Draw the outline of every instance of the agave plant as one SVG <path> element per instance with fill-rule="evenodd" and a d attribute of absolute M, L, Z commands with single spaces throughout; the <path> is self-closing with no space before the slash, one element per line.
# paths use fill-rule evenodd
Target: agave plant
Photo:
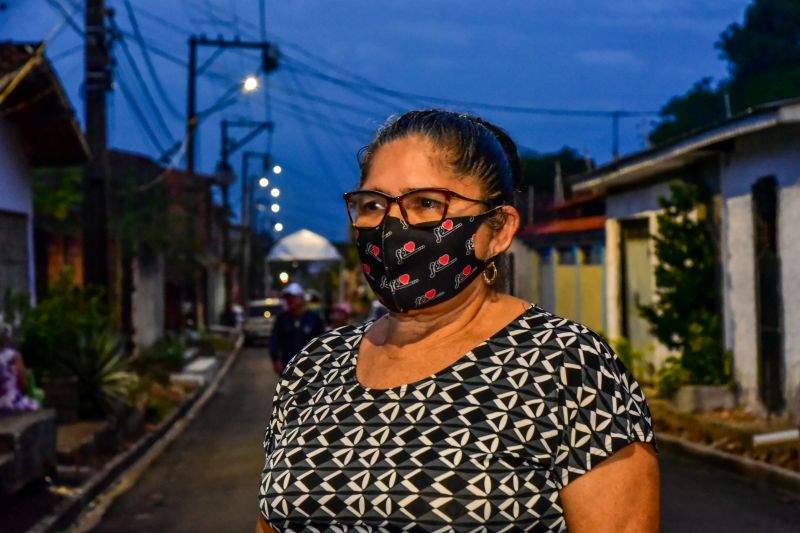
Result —
<path fill-rule="evenodd" d="M 77 350 L 73 353 L 62 354 L 59 361 L 64 370 L 78 379 L 80 399 L 80 412 L 83 417 L 100 416 L 115 412 L 129 403 L 129 391 L 138 378 L 136 374 L 131 372 L 128 360 L 125 355 L 121 340 L 109 331 L 104 329 L 81 331 L 78 338 Z"/>

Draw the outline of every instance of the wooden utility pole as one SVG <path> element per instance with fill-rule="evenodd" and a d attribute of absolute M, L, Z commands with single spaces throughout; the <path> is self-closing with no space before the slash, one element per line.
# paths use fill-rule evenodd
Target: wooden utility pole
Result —
<path fill-rule="evenodd" d="M 86 0 L 85 19 L 85 76 L 84 83 L 86 126 L 86 135 L 91 154 L 90 160 L 86 166 L 83 181 L 83 255 L 85 283 L 110 289 L 110 271 L 108 223 L 108 173 L 106 93 L 111 89 L 110 54 L 108 36 L 105 23 L 106 9 L 104 0 Z"/>

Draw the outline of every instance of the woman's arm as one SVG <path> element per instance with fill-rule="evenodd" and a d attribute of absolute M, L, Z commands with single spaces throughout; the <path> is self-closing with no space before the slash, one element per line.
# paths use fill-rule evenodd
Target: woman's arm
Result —
<path fill-rule="evenodd" d="M 256 533 L 276 533 L 274 529 L 273 529 L 266 523 L 261 514 L 260 513 L 257 519 Z"/>
<path fill-rule="evenodd" d="M 28 393 L 27 384 L 27 378 L 26 371 L 23 360 L 21 355 L 18 351 L 15 356 L 15 364 L 17 372 L 18 385 L 23 393 Z"/>
<path fill-rule="evenodd" d="M 623 448 L 601 463 L 569 484 L 559 492 L 568 529 L 572 533 L 592 533 L 617 532 L 622 533 L 659 532 L 659 467 L 653 446 L 645 443 L 633 443 Z"/>

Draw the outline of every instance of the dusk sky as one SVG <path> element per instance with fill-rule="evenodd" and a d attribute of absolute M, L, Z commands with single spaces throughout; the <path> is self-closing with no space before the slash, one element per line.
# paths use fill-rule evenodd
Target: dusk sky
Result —
<path fill-rule="evenodd" d="M 468 105 L 452 105 L 453 100 L 549 109 L 657 111 L 672 96 L 682 93 L 703 76 L 725 77 L 725 66 L 714 46 L 721 31 L 742 18 L 747 0 L 549 0 L 480 2 L 465 0 L 347 1 L 299 0 L 267 3 L 267 37 L 277 42 L 284 54 L 280 69 L 268 77 L 271 117 L 275 124 L 271 154 L 286 170 L 273 180 L 281 188 L 279 220 L 288 234 L 304 227 L 338 241 L 346 236 L 346 216 L 340 194 L 357 186 L 356 152 L 369 141 L 369 134 L 390 114 L 416 107 L 441 106 L 475 112 L 507 129 L 523 149 L 547 152 L 568 145 L 586 152 L 600 164 L 611 159 L 611 119 L 540 115 L 494 111 Z M 115 45 L 116 75 L 143 111 L 159 143 L 150 141 L 119 86 L 109 96 L 110 146 L 158 157 L 161 150 L 183 140 L 186 103 L 186 69 L 163 54 L 185 61 L 188 54 L 187 38 L 192 33 L 257 40 L 259 33 L 258 0 L 131 0 L 140 26 L 170 104 L 162 99 L 149 75 L 123 0 L 107 0 L 159 111 L 152 111 L 119 42 Z M 41 41 L 63 17 L 53 4 L 60 4 L 74 13 L 75 21 L 82 27 L 83 15 L 76 0 L 9 0 L 0 15 L 1 39 Z M 268 115 L 264 93 L 241 95 L 237 103 L 201 123 L 198 146 L 198 169 L 211 173 L 219 159 L 219 120 L 243 118 L 262 120 Z M 197 108 L 206 109 L 247 74 L 256 73 L 259 61 L 257 54 L 227 50 L 209 68 L 216 74 L 200 79 Z M 80 92 L 83 64 L 80 35 L 67 25 L 51 42 L 47 50 L 80 117 L 84 114 Z M 621 131 L 622 154 L 642 150 L 650 118 L 625 118 Z M 369 82 L 389 89 L 419 95 L 400 98 L 370 90 Z M 248 145 L 247 150 L 265 150 L 266 134 Z M 242 166 L 239 153 L 232 159 L 237 173 Z M 207 49 L 201 53 L 200 64 L 212 53 Z M 231 198 L 238 203 L 237 189 Z"/>

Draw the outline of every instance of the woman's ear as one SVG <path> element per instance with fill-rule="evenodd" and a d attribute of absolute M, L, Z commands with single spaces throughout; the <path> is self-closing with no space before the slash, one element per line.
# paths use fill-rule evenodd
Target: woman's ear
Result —
<path fill-rule="evenodd" d="M 511 246 L 514 237 L 520 228 L 521 220 L 519 213 L 513 206 L 505 205 L 500 208 L 496 216 L 497 222 L 491 225 L 493 229 L 493 233 L 488 248 L 488 257 L 494 257 L 503 253 Z"/>

